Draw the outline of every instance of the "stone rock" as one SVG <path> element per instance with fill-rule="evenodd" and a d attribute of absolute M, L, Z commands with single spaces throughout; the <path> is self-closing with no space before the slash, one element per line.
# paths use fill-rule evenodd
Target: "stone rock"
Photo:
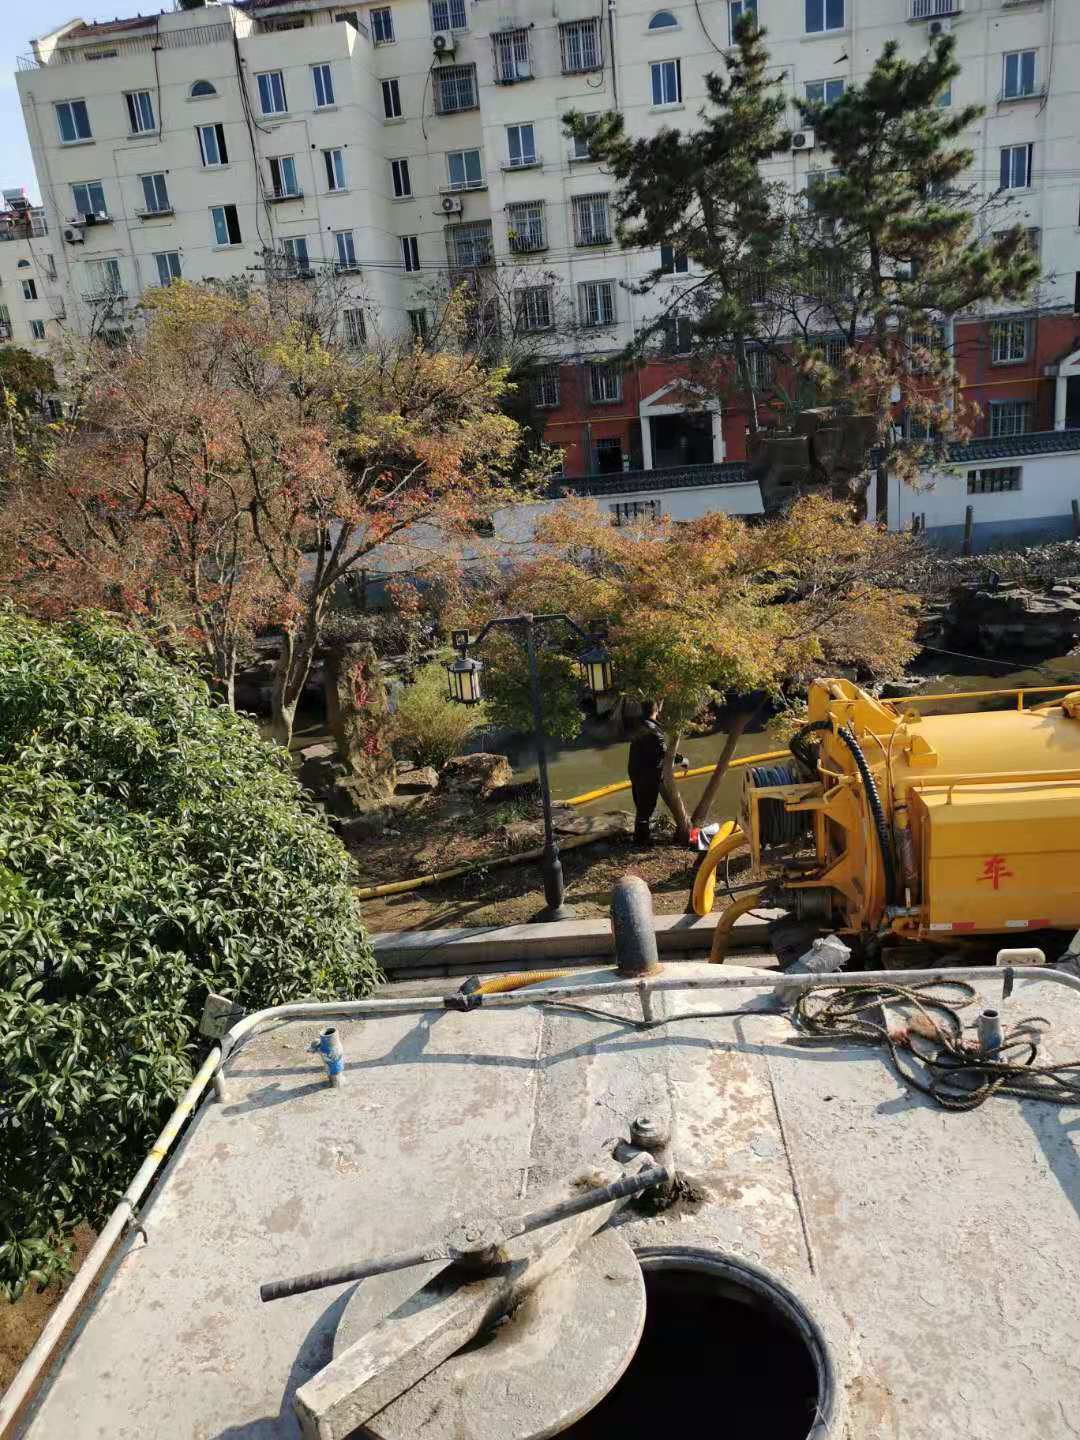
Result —
<path fill-rule="evenodd" d="M 366 813 L 374 807 L 370 797 L 366 778 L 346 775 L 336 778 L 326 793 L 325 798 L 328 810 L 337 817 L 352 818 Z"/>
<path fill-rule="evenodd" d="M 442 788 L 450 795 L 470 795 L 480 798 L 488 798 L 497 788 L 509 785 L 512 780 L 512 770 L 505 756 L 481 752 L 475 754 L 453 757 L 442 768 L 440 779 Z"/>
<path fill-rule="evenodd" d="M 337 756 L 337 747 L 331 743 L 319 743 L 301 749 L 299 753 L 302 762 L 335 760 Z"/>
<path fill-rule="evenodd" d="M 390 745 L 391 718 L 385 685 L 381 676 L 378 658 L 372 645 L 365 643 L 339 644 L 328 648 L 324 672 L 324 684 L 328 725 L 336 741 L 338 754 L 351 780 L 356 797 L 371 804 L 389 799 L 393 791 L 395 764 Z"/>
<path fill-rule="evenodd" d="M 519 820 L 500 827 L 495 833 L 493 838 L 510 852 L 515 853 L 540 847 L 543 843 L 544 833 L 542 821 L 532 820 Z"/>
<path fill-rule="evenodd" d="M 395 767 L 396 774 L 400 776 L 412 771 L 417 768 L 415 764 L 412 760 L 398 760 Z"/>
<path fill-rule="evenodd" d="M 337 832 L 342 840 L 347 846 L 373 839 L 378 837 L 387 831 L 388 823 L 394 812 L 392 806 L 371 806 L 359 813 L 337 823 Z"/>
<path fill-rule="evenodd" d="M 420 794 L 433 792 L 438 788 L 440 781 L 439 774 L 432 766 L 414 768 L 398 775 L 395 787 L 395 794 Z"/>
<path fill-rule="evenodd" d="M 557 809 L 553 811 L 554 828 L 558 834 L 569 835 L 616 834 L 630 834 L 633 828 L 633 820 L 630 814 L 624 811 L 614 811 L 585 814 L 575 809 L 561 810 Z"/>

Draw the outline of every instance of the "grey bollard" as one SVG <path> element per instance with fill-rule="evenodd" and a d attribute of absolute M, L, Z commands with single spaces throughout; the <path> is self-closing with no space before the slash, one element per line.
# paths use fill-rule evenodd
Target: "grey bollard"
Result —
<path fill-rule="evenodd" d="M 645 881 L 635 876 L 624 876 L 615 885 L 612 896 L 611 915 L 617 971 L 622 977 L 636 977 L 656 973 L 660 968 L 653 913 L 651 893 Z"/>

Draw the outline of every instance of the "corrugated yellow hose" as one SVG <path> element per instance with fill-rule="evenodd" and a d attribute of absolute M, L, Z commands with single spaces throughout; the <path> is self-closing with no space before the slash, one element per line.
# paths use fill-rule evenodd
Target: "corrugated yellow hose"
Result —
<path fill-rule="evenodd" d="M 547 971 L 518 972 L 504 975 L 482 982 L 472 994 L 490 995 L 512 991 L 531 985 L 537 984 L 581 973 L 570 969 L 556 969 Z"/>
<path fill-rule="evenodd" d="M 719 919 L 714 932 L 710 954 L 710 963 L 716 964 L 722 963 L 726 954 L 734 924 L 739 917 L 751 910 L 760 903 L 764 890 L 757 890 L 742 897 L 728 906 Z"/>
<path fill-rule="evenodd" d="M 629 780 L 596 789 L 574 797 L 557 802 L 561 805 L 570 806 L 584 805 L 631 788 Z M 790 759 L 789 750 L 778 750 L 761 754 L 735 758 L 729 764 L 729 770 L 781 759 Z M 675 779 L 678 781 L 712 774 L 715 769 L 715 763 L 675 773 Z"/>
<path fill-rule="evenodd" d="M 691 902 L 694 913 L 700 917 L 711 913 L 715 904 L 716 873 L 718 866 L 731 853 L 746 843 L 744 834 L 734 821 L 729 820 L 724 823 L 713 840 L 695 876 L 691 896 Z"/>

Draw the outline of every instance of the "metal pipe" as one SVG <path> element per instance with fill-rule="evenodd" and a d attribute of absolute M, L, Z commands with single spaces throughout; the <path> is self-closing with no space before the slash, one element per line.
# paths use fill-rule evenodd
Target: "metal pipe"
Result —
<path fill-rule="evenodd" d="M 980 1049 L 985 1055 L 997 1054 L 1004 1042 L 1004 1035 L 999 1011 L 994 1008 L 984 1008 L 976 1019 L 976 1030 Z"/>
<path fill-rule="evenodd" d="M 210 1052 L 160 1133 L 136 1174 L 113 1211 L 11 1383 L 0 1398 L 0 1437 L 5 1434 L 33 1389 L 39 1374 L 48 1362 L 56 1345 L 72 1320 L 127 1225 L 136 1216 L 136 1206 L 165 1159 L 183 1124 L 214 1076 L 221 1057 L 221 1049 L 216 1045 Z"/>

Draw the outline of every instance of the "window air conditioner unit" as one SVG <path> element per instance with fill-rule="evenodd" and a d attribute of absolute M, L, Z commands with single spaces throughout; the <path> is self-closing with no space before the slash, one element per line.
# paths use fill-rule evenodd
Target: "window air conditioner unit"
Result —
<path fill-rule="evenodd" d="M 949 18 L 937 18 L 929 21 L 927 27 L 927 32 L 928 38 L 932 40 L 951 33 L 953 29 L 953 21 Z"/>
<path fill-rule="evenodd" d="M 449 31 L 435 32 L 433 39 L 433 49 L 437 58 L 446 55 L 452 56 L 455 52 L 456 43 L 454 34 Z"/>
<path fill-rule="evenodd" d="M 75 244 L 84 242 L 85 236 L 82 229 L 76 226 L 73 226 L 65 229 L 64 234 L 64 238 L 67 243 Z"/>
<path fill-rule="evenodd" d="M 810 129 L 793 133 L 791 144 L 792 151 L 801 151 L 812 150 L 815 146 L 815 132 Z"/>
<path fill-rule="evenodd" d="M 456 214 L 461 214 L 463 209 L 463 202 L 459 197 L 448 195 L 442 198 L 441 205 L 443 213 L 447 215 Z"/>

